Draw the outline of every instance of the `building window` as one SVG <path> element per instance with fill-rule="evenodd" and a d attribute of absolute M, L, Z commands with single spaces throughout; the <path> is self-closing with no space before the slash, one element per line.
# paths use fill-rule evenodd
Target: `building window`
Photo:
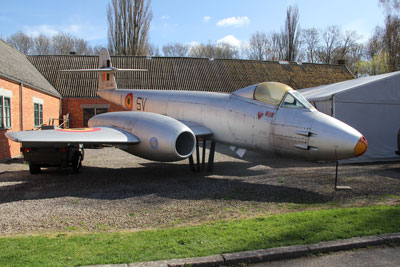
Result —
<path fill-rule="evenodd" d="M 94 116 L 100 114 L 105 113 L 109 110 L 106 108 L 83 108 L 83 126 L 87 127 L 88 126 L 88 122 L 90 118 Z"/>
<path fill-rule="evenodd" d="M 11 128 L 11 113 L 10 104 L 11 102 L 9 97 L 0 96 L 0 128 L 4 128 L 6 129 Z"/>
<path fill-rule="evenodd" d="M 34 125 L 35 127 L 39 127 L 42 126 L 43 122 L 43 104 L 38 103 L 34 103 Z"/>

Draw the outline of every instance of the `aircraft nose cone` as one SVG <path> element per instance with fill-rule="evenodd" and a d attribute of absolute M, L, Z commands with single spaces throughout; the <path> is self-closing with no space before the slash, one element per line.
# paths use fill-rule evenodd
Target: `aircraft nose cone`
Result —
<path fill-rule="evenodd" d="M 356 145 L 354 148 L 354 153 L 355 157 L 358 157 L 362 155 L 366 152 L 368 147 L 368 143 L 367 139 L 363 136 L 361 136 Z"/>
<path fill-rule="evenodd" d="M 310 151 L 309 154 L 311 159 L 324 160 L 340 160 L 352 158 L 360 156 L 367 150 L 368 144 L 367 140 L 362 134 L 352 127 L 337 119 L 321 113 L 319 112 L 313 112 L 314 120 L 312 127 L 312 131 L 316 134 L 310 136 L 309 146 L 317 148 L 315 151 Z"/>

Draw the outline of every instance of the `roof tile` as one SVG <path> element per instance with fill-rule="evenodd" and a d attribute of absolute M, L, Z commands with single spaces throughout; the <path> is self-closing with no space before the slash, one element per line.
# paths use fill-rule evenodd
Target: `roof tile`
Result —
<path fill-rule="evenodd" d="M 39 91 L 55 96 L 59 98 L 61 97 L 60 93 L 54 88 L 52 84 L 47 81 L 44 74 L 42 75 L 31 63 L 26 56 L 10 45 L 0 39 L 0 76 L 14 81 L 19 83 L 23 83 L 28 86 Z"/>
<path fill-rule="evenodd" d="M 227 59 L 215 59 L 172 57 L 153 57 L 149 58 L 142 56 L 111 56 L 112 65 L 118 68 L 131 68 L 148 69 L 148 72 L 130 72 L 117 74 L 117 83 L 119 88 L 175 90 L 190 90 L 220 92 L 229 93 L 252 84 L 268 81 L 275 81 L 285 83 L 296 89 L 305 88 L 342 81 L 355 78 L 344 65 L 312 64 L 308 63 L 298 64 L 294 61 L 284 65 L 273 61 L 266 61 Z M 98 68 L 98 56 L 60 55 L 47 55 L 43 56 L 27 56 L 32 63 L 64 97 L 97 97 L 97 73 L 76 73 L 58 72 L 62 70 L 79 68 Z"/>

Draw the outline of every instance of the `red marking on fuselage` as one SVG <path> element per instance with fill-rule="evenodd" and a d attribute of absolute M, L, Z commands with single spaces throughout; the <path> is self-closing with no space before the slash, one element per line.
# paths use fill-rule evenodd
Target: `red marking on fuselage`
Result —
<path fill-rule="evenodd" d="M 258 112 L 258 119 L 259 119 L 265 114 L 263 112 Z"/>
<path fill-rule="evenodd" d="M 274 115 L 274 112 L 270 112 L 268 111 L 265 113 L 266 117 L 271 117 L 271 119 Z"/>
<path fill-rule="evenodd" d="M 125 98 L 125 104 L 128 110 L 132 110 L 133 104 L 133 95 L 132 93 L 128 93 Z"/>

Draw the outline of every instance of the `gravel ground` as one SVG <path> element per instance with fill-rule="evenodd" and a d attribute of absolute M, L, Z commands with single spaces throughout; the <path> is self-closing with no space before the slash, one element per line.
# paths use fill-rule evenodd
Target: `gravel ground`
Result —
<path fill-rule="evenodd" d="M 261 216 L 281 212 L 338 207 L 359 206 L 384 203 L 400 205 L 400 162 L 339 166 L 339 185 L 352 186 L 352 190 L 334 191 L 334 164 L 306 162 L 267 157 L 254 152 L 247 152 L 243 159 L 238 159 L 226 146 L 218 145 L 213 173 L 204 172 L 192 173 L 188 166 L 188 160 L 175 163 L 157 163 L 138 158 L 114 148 L 87 149 L 81 172 L 73 175 L 70 169 L 47 168 L 38 175 L 31 175 L 22 160 L 14 160 L 0 164 L 0 235 L 4 235 L 64 232 L 83 232 L 123 230 L 130 231 L 180 225 L 189 225 L 217 220 Z"/>

